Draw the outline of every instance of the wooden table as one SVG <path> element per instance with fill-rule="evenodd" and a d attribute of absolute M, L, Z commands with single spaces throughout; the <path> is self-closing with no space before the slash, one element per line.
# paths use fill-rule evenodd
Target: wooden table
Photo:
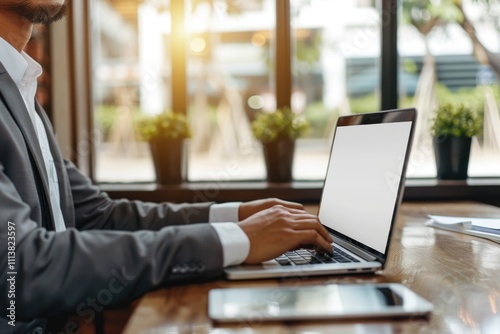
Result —
<path fill-rule="evenodd" d="M 282 280 L 236 281 L 220 280 L 208 283 L 173 287 L 148 294 L 142 298 L 127 324 L 124 334 L 183 333 L 460 333 L 500 333 L 500 244 L 488 240 L 424 226 L 427 214 L 472 216 L 500 218 L 500 208 L 472 202 L 433 203 L 404 203 L 401 208 L 389 261 L 384 271 L 376 275 L 330 276 L 307 278 L 290 278 Z M 207 292 L 213 288 L 323 284 L 334 283 L 359 283 L 363 282 L 401 282 L 434 304 L 434 311 L 428 319 L 396 319 L 344 321 L 286 322 L 269 323 L 247 322 L 225 325 L 212 322 L 207 315 Z M 316 210 L 313 206 L 307 210 Z"/>

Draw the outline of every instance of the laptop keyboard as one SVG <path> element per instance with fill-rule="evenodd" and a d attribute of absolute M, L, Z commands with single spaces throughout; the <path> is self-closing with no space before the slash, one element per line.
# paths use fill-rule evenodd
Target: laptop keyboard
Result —
<path fill-rule="evenodd" d="M 289 251 L 274 259 L 282 266 L 299 265 L 316 264 L 325 263 L 341 263 L 360 262 L 360 261 L 341 250 L 335 247 L 333 254 L 328 254 L 321 251 L 317 251 L 313 249 L 300 249 L 293 251 Z"/>

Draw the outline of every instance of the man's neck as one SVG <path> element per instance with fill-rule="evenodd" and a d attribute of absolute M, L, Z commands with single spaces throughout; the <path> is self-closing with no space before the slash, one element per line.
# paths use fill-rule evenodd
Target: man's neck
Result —
<path fill-rule="evenodd" d="M 20 52 L 24 49 L 30 38 L 32 34 L 33 24 L 19 16 L 5 11 L 0 11 L 0 36 L 11 45 Z"/>

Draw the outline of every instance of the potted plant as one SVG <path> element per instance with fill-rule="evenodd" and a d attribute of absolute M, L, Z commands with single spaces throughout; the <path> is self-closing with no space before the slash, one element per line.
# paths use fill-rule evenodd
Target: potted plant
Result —
<path fill-rule="evenodd" d="M 437 109 L 434 117 L 431 122 L 431 133 L 434 139 L 434 147 L 438 179 L 453 180 L 466 179 L 467 176 L 472 137 L 480 134 L 482 130 L 482 124 L 480 115 L 474 110 L 463 103 L 454 105 L 450 103 L 446 103 L 440 105 Z"/>
<path fill-rule="evenodd" d="M 162 184 L 179 184 L 185 179 L 186 163 L 184 139 L 192 137 L 186 116 L 180 113 L 166 112 L 154 116 L 143 117 L 138 123 L 138 129 L 141 137 L 149 143 L 156 175 L 157 183 Z"/>
<path fill-rule="evenodd" d="M 281 108 L 272 113 L 260 113 L 252 123 L 252 130 L 255 137 L 262 143 L 267 173 L 267 180 L 270 182 L 290 182 L 292 179 L 292 172 L 295 147 L 295 140 L 304 133 L 309 126 L 307 121 L 299 115 L 292 112 L 290 108 Z"/>

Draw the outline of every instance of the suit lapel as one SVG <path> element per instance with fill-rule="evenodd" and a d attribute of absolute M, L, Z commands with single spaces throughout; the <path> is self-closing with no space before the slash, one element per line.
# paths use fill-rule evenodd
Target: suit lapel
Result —
<path fill-rule="evenodd" d="M 49 120 L 45 112 L 39 103 L 35 100 L 35 109 L 41 118 L 46 130 L 47 136 L 57 173 L 60 196 L 60 204 L 66 227 L 74 227 L 74 213 L 70 186 L 65 167 L 64 161 L 60 153 L 59 147 L 52 133 L 53 133 Z"/>
<path fill-rule="evenodd" d="M 8 110 L 18 125 L 25 139 L 28 149 L 32 156 L 37 171 L 40 177 L 45 197 L 48 201 L 49 193 L 48 179 L 39 142 L 30 116 L 23 99 L 16 85 L 0 62 L 0 98 L 2 98 L 6 105 Z M 54 214 L 49 203 L 47 202 L 47 208 L 51 214 L 52 224 L 54 220 Z"/>

